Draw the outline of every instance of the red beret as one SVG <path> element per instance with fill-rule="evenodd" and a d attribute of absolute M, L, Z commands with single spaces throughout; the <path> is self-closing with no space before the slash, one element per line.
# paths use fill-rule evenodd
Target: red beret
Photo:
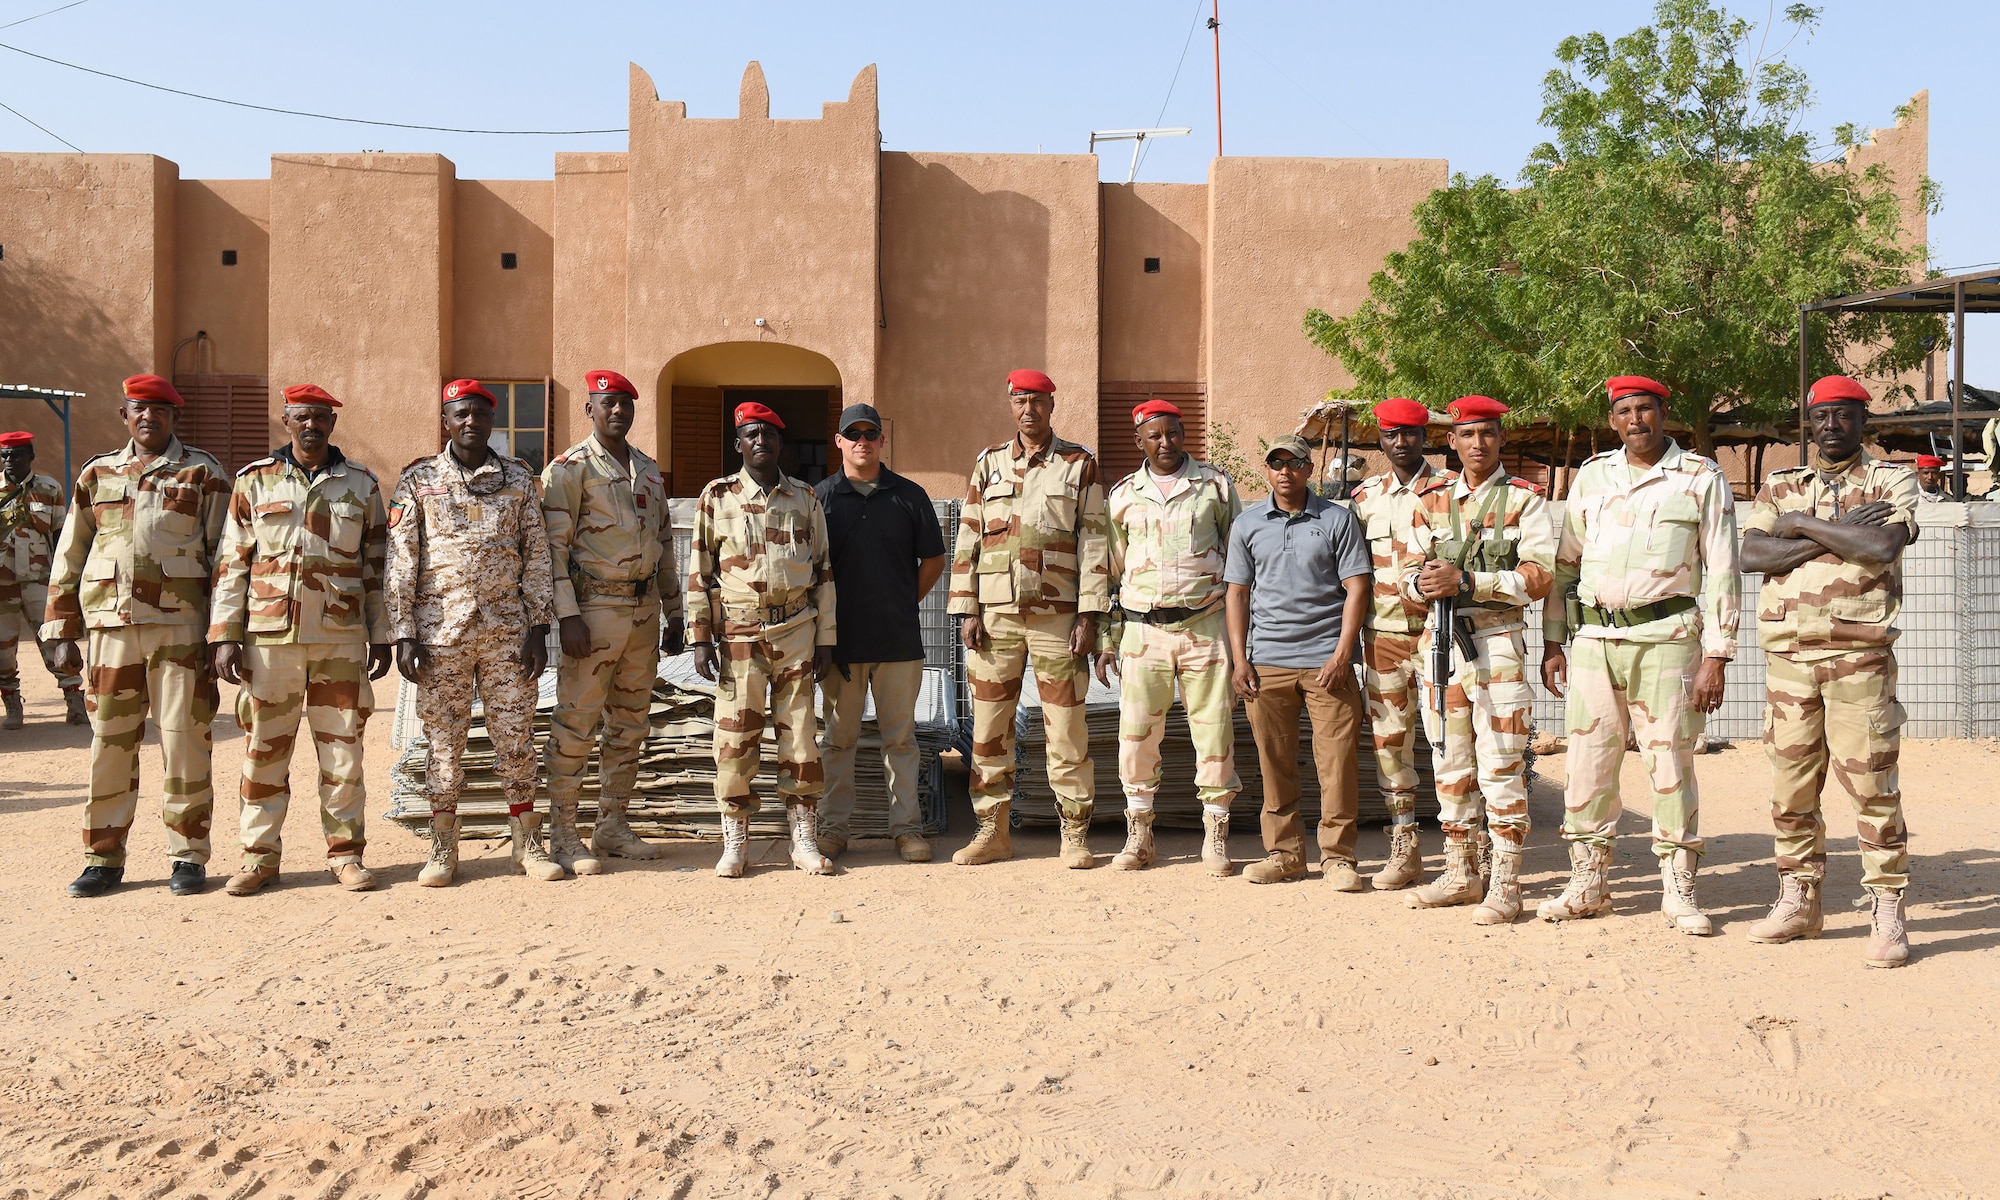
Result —
<path fill-rule="evenodd" d="M 1408 398 L 1393 398 L 1379 402 L 1372 407 L 1372 416 L 1381 430 L 1411 427 L 1427 427 L 1431 413 L 1421 404 Z"/>
<path fill-rule="evenodd" d="M 775 411 L 759 402 L 746 402 L 738 405 L 734 411 L 734 425 L 739 428 L 747 424 L 760 423 L 770 424 L 781 430 L 786 428 L 782 420 Z"/>
<path fill-rule="evenodd" d="M 604 370 L 592 370 L 586 374 L 587 391 L 592 394 L 608 394 L 621 393 L 636 399 L 639 391 L 626 377 L 616 371 Z"/>
<path fill-rule="evenodd" d="M 1131 412 L 1135 426 L 1155 417 L 1171 415 L 1178 419 L 1183 415 L 1180 409 L 1171 403 L 1154 397 L 1135 407 Z"/>
<path fill-rule="evenodd" d="M 442 391 L 441 404 L 472 396 L 481 396 L 497 407 L 497 398 L 476 379 L 459 379 L 448 383 Z"/>
<path fill-rule="evenodd" d="M 1446 407 L 1454 422 L 1458 424 L 1474 423 L 1491 420 L 1497 420 L 1509 412 L 1509 408 L 1502 403 L 1489 397 L 1478 395 L 1472 395 L 1458 398 Z"/>
<path fill-rule="evenodd" d="M 10 432 L 0 432 L 0 448 L 11 448 L 31 445 L 34 439 L 33 433 L 26 431 L 14 431 Z"/>
<path fill-rule="evenodd" d="M 184 406 L 183 398 L 168 380 L 154 374 L 138 374 L 124 380 L 123 391 L 126 399 L 168 403 L 176 407 Z"/>
<path fill-rule="evenodd" d="M 1915 463 L 1916 467 L 1930 469 L 1942 469 L 1945 464 L 1942 458 L 1930 455 L 1919 455 Z M 13 435 L 0 434 L 0 445 L 7 445 L 6 438 Z"/>
<path fill-rule="evenodd" d="M 1831 375 L 1822 378 L 1813 384 L 1807 395 L 1807 407 L 1842 401 L 1855 401 L 1866 404 L 1873 398 L 1858 381 L 1843 375 Z"/>
<path fill-rule="evenodd" d="M 1034 392 L 1054 394 L 1056 387 L 1048 375 L 1040 371 L 1029 369 L 1019 369 L 1009 373 L 1007 380 L 1010 392 Z"/>
<path fill-rule="evenodd" d="M 1609 378 L 1604 383 L 1612 403 L 1626 396 L 1641 394 L 1650 394 L 1665 399 L 1670 397 L 1670 391 L 1665 385 L 1644 376 L 1628 375 Z"/>
<path fill-rule="evenodd" d="M 340 402 L 319 386 L 311 384 L 287 386 L 282 391 L 287 405 L 324 405 L 337 408 L 342 406 Z"/>

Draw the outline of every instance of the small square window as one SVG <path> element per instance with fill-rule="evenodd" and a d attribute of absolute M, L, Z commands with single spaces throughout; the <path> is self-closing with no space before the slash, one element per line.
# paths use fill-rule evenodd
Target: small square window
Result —
<path fill-rule="evenodd" d="M 221 252 L 221 261 L 223 266 L 232 267 L 238 264 L 238 252 L 233 249 L 226 249 Z"/>
<path fill-rule="evenodd" d="M 1143 269 L 1145 273 L 1152 274 L 1160 273 L 1161 265 L 1161 261 L 1159 257 L 1146 257 L 1143 261 Z"/>
<path fill-rule="evenodd" d="M 518 263 L 517 253 L 512 252 L 503 252 L 501 255 L 501 266 L 503 270 L 512 270 L 517 269 Z"/>

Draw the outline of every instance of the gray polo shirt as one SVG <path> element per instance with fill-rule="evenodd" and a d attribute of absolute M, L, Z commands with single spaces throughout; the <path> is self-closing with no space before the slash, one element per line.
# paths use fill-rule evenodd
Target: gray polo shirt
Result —
<path fill-rule="evenodd" d="M 1316 495 L 1308 494 L 1305 511 L 1288 515 L 1271 499 L 1244 511 L 1232 527 L 1225 568 L 1225 582 L 1251 587 L 1250 660 L 1257 665 L 1307 669 L 1320 667 L 1335 652 L 1341 632 L 1347 590 L 1341 580 L 1358 576 L 1372 578 L 1372 557 L 1362 527 L 1350 511 Z"/>

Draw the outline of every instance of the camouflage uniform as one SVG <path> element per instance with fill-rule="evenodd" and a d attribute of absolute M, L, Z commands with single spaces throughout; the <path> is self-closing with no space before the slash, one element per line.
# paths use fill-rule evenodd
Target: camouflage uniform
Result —
<path fill-rule="evenodd" d="M 157 457 L 142 463 L 136 442 L 84 464 L 52 565 L 42 640 L 74 640 L 88 632 L 89 701 L 93 736 L 89 796 L 83 815 L 88 865 L 121 868 L 137 802 L 140 744 L 149 712 L 159 732 L 164 763 L 163 810 L 171 859 L 206 865 L 212 812 L 211 725 L 219 697 L 203 635 L 209 608 L 212 569 L 228 506 L 229 486 L 222 465 L 205 451 L 185 446 L 176 436 Z"/>
<path fill-rule="evenodd" d="M 1463 477 L 1439 478 L 1421 487 L 1412 517 L 1413 543 L 1428 556 L 1437 543 L 1456 536 L 1496 538 L 1513 544 L 1518 562 L 1512 570 L 1471 571 L 1473 591 L 1457 596 L 1457 615 L 1470 621 L 1476 656 L 1469 661 L 1455 651 L 1443 722 L 1438 720 L 1428 666 L 1433 639 L 1441 633 L 1427 622 L 1417 648 L 1426 734 L 1432 745 L 1442 827 L 1451 842 L 1471 838 L 1479 821 L 1482 795 L 1492 835 L 1519 849 L 1529 829 L 1524 754 L 1532 729 L 1532 692 L 1524 671 L 1525 607 L 1549 594 L 1555 552 L 1552 523 L 1541 487 L 1507 474 L 1503 468 L 1474 490 Z M 1416 587 L 1417 569 L 1405 572 L 1403 595 L 1424 604 Z"/>
<path fill-rule="evenodd" d="M 1901 560 L 1879 567 L 1850 562 L 1828 551 L 1781 576 L 1766 577 L 1759 598 L 1759 637 L 1766 654 L 1765 742 L 1774 770 L 1773 810 L 1778 871 L 1817 884 L 1824 877 L 1825 833 L 1820 797 L 1831 779 L 1856 808 L 1865 888 L 1898 893 L 1907 885 L 1907 843 L 1898 778 L 1900 735 L 1906 712 L 1896 697 L 1897 665 L 1893 650 L 1902 595 Z M 1744 528 L 1770 534 L 1782 513 L 1804 512 L 1829 521 L 1870 502 L 1887 501 L 1916 540 L 1917 477 L 1909 467 L 1877 460 L 1864 451 L 1829 471 L 1805 467 L 1775 471 L 1763 486 Z"/>
<path fill-rule="evenodd" d="M 1015 719 L 1025 666 L 1032 660 L 1047 734 L 1048 774 L 1062 814 L 1072 821 L 1088 819 L 1093 811 L 1094 789 L 1084 708 L 1089 682 L 1086 662 L 1070 653 L 1070 634 L 1078 614 L 1106 614 L 1110 608 L 1104 497 L 1094 456 L 1084 447 L 1053 436 L 1048 447 L 1031 455 L 1017 438 L 983 450 L 974 466 L 954 550 L 947 610 L 955 617 L 980 616 L 990 638 L 986 651 L 967 650 L 966 674 L 973 705 L 973 763 L 970 796 L 975 813 L 985 818 L 1011 800 L 1014 780 Z"/>
<path fill-rule="evenodd" d="M 1733 501 L 1727 480 L 1714 460 L 1683 450 L 1670 439 L 1660 460 L 1646 471 L 1629 464 L 1623 447 L 1589 459 L 1579 471 L 1566 506 L 1551 596 L 1543 611 L 1543 641 L 1560 646 L 1575 638 L 1568 656 L 1568 775 L 1564 837 L 1573 841 L 1611 846 L 1621 812 L 1618 778 L 1630 728 L 1652 785 L 1653 853 L 1665 858 L 1681 848 L 1700 855 L 1693 753 L 1706 717 L 1690 703 L 1694 676 L 1704 657 L 1734 658 L 1740 613 L 1739 565 Z M 1565 599 L 1574 596 L 1582 622 L 1573 627 Z"/>
<path fill-rule="evenodd" d="M 208 641 L 243 643 L 243 684 L 237 696 L 236 719 L 248 735 L 242 769 L 240 831 L 247 867 L 279 868 L 283 825 L 290 798 L 290 765 L 301 715 L 311 731 L 317 755 L 321 817 L 330 868 L 360 862 L 365 844 L 363 733 L 375 701 L 367 670 L 369 646 L 392 640 L 382 594 L 388 531 L 378 482 L 372 471 L 331 449 L 322 469 L 311 475 L 295 462 L 288 446 L 243 468 L 235 482 L 218 557 Z"/>
<path fill-rule="evenodd" d="M 593 435 L 553 460 L 543 471 L 543 508 L 554 572 L 554 607 L 556 618 L 581 617 L 588 627 L 592 653 L 578 660 L 563 656 L 558 665 L 557 705 L 544 749 L 544 770 L 559 835 L 572 831 L 587 758 L 599 726 L 599 821 L 621 823 L 635 788 L 639 757 L 647 733 L 651 694 L 659 663 L 661 620 L 679 618 L 681 593 L 666 486 L 654 460 L 632 447 L 630 472 Z"/>
<path fill-rule="evenodd" d="M 1391 825 L 1414 825 L 1418 775 L 1413 734 L 1418 721 L 1417 689 L 1425 666 L 1417 651 L 1429 607 L 1404 593 L 1404 576 L 1422 566 L 1425 552 L 1416 545 L 1417 492 L 1437 481 L 1456 481 L 1456 473 L 1435 471 L 1426 461 L 1406 484 L 1390 471 L 1366 480 L 1355 492 L 1353 503 L 1368 540 L 1373 566 L 1373 593 L 1365 626 L 1364 681 L 1378 777 Z"/>
<path fill-rule="evenodd" d="M 786 804 L 815 808 L 825 786 L 816 737 L 813 666 L 815 648 L 837 643 L 836 598 L 824 513 L 811 487 L 784 475 L 772 489 L 763 489 L 745 470 L 707 484 L 698 500 L 686 594 L 689 642 L 715 645 L 720 659 L 715 733 L 716 797 L 723 816 L 748 817 L 760 808 L 752 784 L 760 763 L 767 702 L 777 738 L 778 791 Z"/>
<path fill-rule="evenodd" d="M 19 693 L 18 642 L 24 638 L 40 649 L 38 628 L 46 606 L 52 547 L 63 513 L 61 485 L 48 476 L 33 475 L 17 486 L 0 474 L 0 694 L 13 695 Z M 81 686 L 80 675 L 58 674 L 57 681 L 65 692 L 76 692 Z"/>
<path fill-rule="evenodd" d="M 1233 696 L 1222 607 L 1225 593 L 1223 565 L 1230 529 L 1243 508 L 1232 482 L 1222 471 L 1188 456 L 1164 495 L 1144 466 L 1114 486 L 1107 500 L 1108 572 L 1120 616 L 1099 636 L 1104 649 L 1117 648 L 1121 683 L 1119 776 L 1130 808 L 1149 811 L 1161 776 L 1160 743 L 1178 684 L 1196 754 L 1196 788 L 1205 810 L 1225 814 L 1241 786 L 1234 764 Z"/>
<path fill-rule="evenodd" d="M 465 471 L 448 447 L 437 455 L 418 459 L 403 471 L 388 514 L 390 557 L 385 602 L 394 640 L 414 639 L 423 645 L 428 661 L 418 695 L 418 711 L 429 745 L 426 786 L 433 814 L 455 814 L 463 779 L 462 762 L 476 689 L 512 818 L 532 811 L 537 787 L 532 725 L 538 697 L 538 681 L 527 675 L 518 657 L 528 630 L 553 621 L 553 581 L 536 477 L 524 461 L 491 453 L 477 470 Z"/>

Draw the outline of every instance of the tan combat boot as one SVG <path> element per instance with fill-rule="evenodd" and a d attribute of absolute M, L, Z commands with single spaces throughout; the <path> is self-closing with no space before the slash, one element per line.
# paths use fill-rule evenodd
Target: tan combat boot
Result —
<path fill-rule="evenodd" d="M 1483 925 L 1513 924 L 1521 912 L 1519 870 L 1522 848 L 1502 838 L 1492 846 L 1491 870 L 1486 886 L 1485 897 L 1473 914 L 1474 924 Z"/>
<path fill-rule="evenodd" d="M 509 819 L 512 864 L 514 871 L 544 882 L 564 879 L 564 869 L 549 858 L 542 843 L 540 814 L 531 810 Z"/>
<path fill-rule="evenodd" d="M 1250 864 L 1244 868 L 1243 875 L 1246 881 L 1255 884 L 1270 884 L 1305 877 L 1306 865 L 1302 857 L 1273 851 L 1264 858 Z"/>
<path fill-rule="evenodd" d="M 417 881 L 422 887 L 442 887 L 450 885 L 454 880 L 458 862 L 459 817 L 454 813 L 434 813 L 431 820 L 431 849 L 427 862 L 419 873 Z"/>
<path fill-rule="evenodd" d="M 1011 838 L 1009 801 L 1000 801 L 991 813 L 980 817 L 978 830 L 970 843 L 953 854 L 954 865 L 979 865 L 1012 859 L 1014 854 Z"/>
<path fill-rule="evenodd" d="M 1110 864 L 1117 870 L 1139 870 L 1153 865 L 1155 858 L 1153 833 L 1154 811 L 1126 809 L 1125 815 L 1128 827 L 1128 836 L 1125 845 Z"/>
<path fill-rule="evenodd" d="M 346 890 L 353 892 L 362 892 L 374 890 L 378 884 L 374 874 L 357 859 L 352 858 L 329 863 L 329 870 L 335 880 Z"/>
<path fill-rule="evenodd" d="M 567 800 L 552 800 L 549 833 L 549 855 L 558 867 L 576 876 L 596 875 L 602 872 L 602 863 L 583 842 L 577 827 L 577 802 L 574 797 Z M 593 844 L 597 841 L 603 826 L 602 815 L 593 834 Z"/>
<path fill-rule="evenodd" d="M 1693 851 L 1682 848 L 1660 858 L 1662 889 L 1661 913 L 1667 924 L 1678 931 L 1693 936 L 1710 936 L 1713 932 L 1712 922 L 1700 909 L 1696 900 L 1695 879 L 1699 860 Z"/>
<path fill-rule="evenodd" d="M 818 849 L 817 810 L 814 804 L 795 803 L 786 805 L 791 839 L 790 859 L 794 867 L 813 875 L 830 875 L 834 873 L 833 862 Z"/>
<path fill-rule="evenodd" d="M 1608 891 L 1608 871 L 1611 855 L 1611 847 L 1573 840 L 1570 847 L 1572 874 L 1562 893 L 1538 905 L 1537 916 L 1544 921 L 1559 921 L 1597 916 L 1609 912 L 1612 906 Z"/>
<path fill-rule="evenodd" d="M 743 875 L 747 864 L 748 816 L 740 813 L 724 813 L 721 819 L 723 850 L 714 869 L 716 876 L 723 878 L 738 878 Z"/>
<path fill-rule="evenodd" d="M 1476 866 L 1476 849 L 1469 836 L 1454 838 L 1448 835 L 1445 845 L 1446 872 L 1430 883 L 1406 893 L 1410 908 L 1425 908 L 1455 906 L 1478 903 L 1482 897 Z"/>
<path fill-rule="evenodd" d="M 21 729 L 24 725 L 24 704 L 19 690 L 0 692 L 0 706 L 4 706 L 4 718 L 0 718 L 0 728 L 10 729 Z"/>
<path fill-rule="evenodd" d="M 593 825 L 590 849 L 594 857 L 600 859 L 614 856 L 640 860 L 658 859 L 666 853 L 666 847 L 640 839 L 631 828 L 625 815 L 629 801 L 626 797 L 605 797 L 600 795 L 598 816 Z M 574 801 L 571 805 L 572 829 L 574 825 Z"/>
<path fill-rule="evenodd" d="M 1389 829 L 1390 845 L 1387 862 L 1372 878 L 1373 887 L 1378 890 L 1398 890 L 1421 880 L 1424 873 L 1418 832 L 1416 823 L 1392 824 Z"/>
<path fill-rule="evenodd" d="M 1488 825 L 1482 823 L 1475 831 L 1473 839 L 1475 850 L 1475 862 L 1476 872 L 1482 887 L 1486 886 L 1492 872 L 1493 842 Z"/>
<path fill-rule="evenodd" d="M 1823 929 L 1823 915 L 1821 906 L 1820 881 L 1782 873 L 1780 895 L 1769 915 L 1751 925 L 1746 934 L 1748 942 L 1762 944 L 1783 944 L 1799 938 L 1813 939 L 1821 936 Z"/>
<path fill-rule="evenodd" d="M 1094 856 L 1088 844 L 1090 818 L 1088 814 L 1073 818 L 1065 814 L 1061 818 L 1061 826 L 1059 860 L 1062 866 L 1069 869 L 1091 869 L 1096 865 Z"/>
<path fill-rule="evenodd" d="M 276 879 L 279 874 L 279 867 L 246 863 L 225 883 L 224 892 L 232 896 L 246 896 L 254 894 Z"/>
<path fill-rule="evenodd" d="M 1864 961 L 1867 966 L 1877 968 L 1894 968 L 1904 965 L 1909 955 L 1905 918 L 1906 914 L 1903 892 L 1886 888 L 1870 888 L 1872 904 L 1871 932 L 1864 950 Z"/>
<path fill-rule="evenodd" d="M 823 830 L 818 835 L 817 845 L 821 854 L 830 859 L 839 857 L 848 847 L 848 838 L 842 834 L 828 833 Z M 902 839 L 898 839 L 899 847 Z M 908 837 L 913 835 L 903 835 Z"/>
<path fill-rule="evenodd" d="M 66 714 L 66 723 L 73 726 L 83 726 L 89 723 L 86 701 L 81 688 L 65 688 L 63 692 Z"/>
<path fill-rule="evenodd" d="M 1236 868 L 1230 858 L 1227 845 L 1229 818 L 1227 813 L 1212 813 L 1205 810 L 1203 814 L 1204 838 L 1200 861 L 1209 876 L 1220 878 L 1234 876 Z"/>
<path fill-rule="evenodd" d="M 917 833 L 898 835 L 893 842 L 902 861 L 912 863 L 929 863 L 933 857 L 933 849 L 929 841 Z M 844 848 L 845 839 L 841 839 Z M 824 853 L 824 842 L 821 849 Z"/>

